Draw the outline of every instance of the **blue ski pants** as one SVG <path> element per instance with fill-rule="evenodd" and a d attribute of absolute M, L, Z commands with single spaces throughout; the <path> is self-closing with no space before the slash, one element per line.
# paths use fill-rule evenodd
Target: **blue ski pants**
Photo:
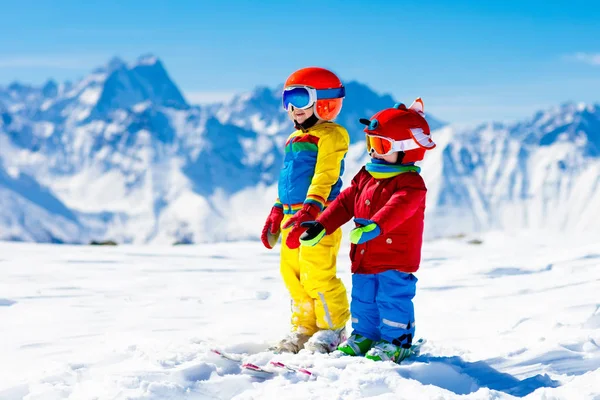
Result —
<path fill-rule="evenodd" d="M 375 341 L 384 340 L 388 342 L 407 347 L 411 344 L 415 329 L 414 307 L 412 300 L 415 295 L 417 279 L 413 274 L 409 274 L 394 270 L 390 270 L 377 274 L 352 274 L 351 315 L 353 334 L 359 334 Z"/>

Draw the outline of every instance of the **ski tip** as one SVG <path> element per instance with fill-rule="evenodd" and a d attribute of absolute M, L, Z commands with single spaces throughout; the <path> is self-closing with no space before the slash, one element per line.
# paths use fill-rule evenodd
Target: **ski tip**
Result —
<path fill-rule="evenodd" d="M 261 367 L 254 364 L 248 363 L 242 365 L 242 373 L 251 375 L 258 378 L 264 378 L 276 375 L 276 373 L 272 371 L 267 370 Z"/>
<path fill-rule="evenodd" d="M 272 361 L 269 363 L 273 366 L 284 369 L 290 372 L 300 373 L 309 377 L 313 377 L 316 375 L 307 369 L 301 367 L 291 366 L 290 366 L 278 361 Z"/>

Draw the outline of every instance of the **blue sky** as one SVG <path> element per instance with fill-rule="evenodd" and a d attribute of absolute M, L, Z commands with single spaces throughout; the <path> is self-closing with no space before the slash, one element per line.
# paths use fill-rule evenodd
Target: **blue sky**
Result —
<path fill-rule="evenodd" d="M 236 92 L 247 91 L 258 85 L 276 86 L 295 69 L 311 64 L 332 68 L 345 80 L 359 80 L 379 92 L 392 94 L 398 101 L 409 102 L 422 95 L 428 113 L 450 122 L 469 123 L 487 120 L 510 120 L 527 116 L 539 109 L 568 101 L 600 102 L 600 3 L 595 1 L 427 1 L 415 2 L 366 0 L 290 1 L 88 1 L 2 0 L 0 4 L 0 86 L 15 80 L 38 84 L 51 77 L 59 81 L 76 80 L 115 55 L 131 62 L 144 53 L 154 53 L 163 60 L 171 76 L 189 98 L 203 101 L 225 98 Z"/>

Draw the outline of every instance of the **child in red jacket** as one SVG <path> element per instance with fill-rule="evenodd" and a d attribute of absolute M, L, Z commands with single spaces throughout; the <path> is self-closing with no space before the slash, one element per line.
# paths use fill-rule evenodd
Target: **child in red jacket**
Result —
<path fill-rule="evenodd" d="M 408 109 L 402 104 L 380 111 L 369 120 L 365 119 L 360 120 L 365 126 L 367 149 L 372 158 L 353 179 L 352 183 L 315 221 L 305 222 L 302 226 L 308 228 L 301 238 L 301 244 L 312 246 L 354 217 L 356 228 L 351 231 L 352 291 L 351 313 L 353 332 L 337 349 L 352 356 L 364 355 L 373 360 L 388 360 L 399 362 L 409 355 L 415 328 L 414 309 L 412 301 L 415 294 L 417 278 L 413 274 L 419 268 L 423 235 L 426 187 L 419 173 L 421 169 L 413 163 L 422 160 L 426 151 L 435 148 L 423 111 L 423 103 L 419 97 Z"/>

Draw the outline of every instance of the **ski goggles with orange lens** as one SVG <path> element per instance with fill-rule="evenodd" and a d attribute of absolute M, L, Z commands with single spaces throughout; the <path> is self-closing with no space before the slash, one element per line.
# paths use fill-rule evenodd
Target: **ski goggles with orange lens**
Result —
<path fill-rule="evenodd" d="M 343 98 L 345 95 L 345 87 L 329 89 L 317 89 L 306 86 L 292 86 L 284 89 L 282 98 L 284 110 L 288 110 L 290 106 L 300 109 L 308 109 L 319 99 L 332 99 Z"/>
<path fill-rule="evenodd" d="M 418 148 L 418 145 L 411 139 L 404 140 L 400 141 L 395 141 L 389 138 L 384 137 L 380 136 L 367 134 L 366 137 L 366 144 L 368 153 L 370 154 L 373 152 L 381 156 L 385 156 L 390 154 L 394 152 L 398 152 L 410 150 Z"/>
<path fill-rule="evenodd" d="M 369 154 L 373 152 L 379 155 L 384 156 L 390 154 L 394 152 L 394 141 L 388 138 L 366 134 L 366 142 L 367 150 Z"/>

